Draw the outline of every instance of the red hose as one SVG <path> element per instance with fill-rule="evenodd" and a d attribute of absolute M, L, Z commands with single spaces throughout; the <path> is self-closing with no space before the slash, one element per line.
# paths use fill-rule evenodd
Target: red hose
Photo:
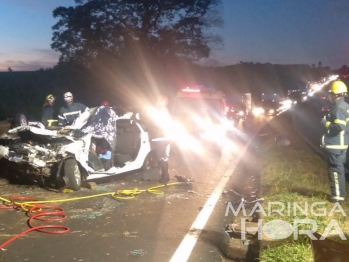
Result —
<path fill-rule="evenodd" d="M 29 216 L 28 223 L 30 228 L 18 234 L 12 238 L 0 245 L 0 250 L 18 238 L 32 231 L 38 231 L 43 233 L 54 234 L 61 234 L 69 232 L 70 230 L 67 226 L 54 225 L 50 225 L 32 226 L 33 220 L 37 220 L 41 221 L 50 222 L 63 221 L 68 217 L 64 213 L 63 208 L 57 206 L 41 205 L 39 204 L 23 205 L 22 206 L 20 202 L 16 202 L 16 200 L 27 201 L 37 201 L 36 199 L 27 197 L 19 196 L 10 196 L 11 205 L 7 205 L 0 207 L 0 209 L 16 209 L 21 208 L 27 211 L 27 215 Z M 55 230 L 45 230 L 47 229 L 57 229 Z"/>

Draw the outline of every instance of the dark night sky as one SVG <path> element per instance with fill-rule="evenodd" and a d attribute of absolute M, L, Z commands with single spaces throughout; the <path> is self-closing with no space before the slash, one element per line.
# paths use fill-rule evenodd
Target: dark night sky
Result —
<path fill-rule="evenodd" d="M 222 12 L 224 20 L 224 28 L 213 28 L 212 31 L 222 36 L 224 41 L 224 46 L 217 50 L 213 50 L 211 57 L 204 63 L 222 65 L 235 64 L 241 61 L 280 64 L 317 64 L 321 61 L 323 66 L 329 66 L 334 70 L 345 64 L 349 65 L 349 0 L 223 0 Z M 52 10 L 58 6 L 67 6 L 75 4 L 73 0 L 0 0 L 0 30 L 1 34 L 0 55 L 0 71 L 6 71 L 9 66 L 14 70 L 19 71 L 51 67 L 57 63 L 59 54 L 50 49 L 52 33 L 51 27 L 56 23 L 52 16 Z"/>

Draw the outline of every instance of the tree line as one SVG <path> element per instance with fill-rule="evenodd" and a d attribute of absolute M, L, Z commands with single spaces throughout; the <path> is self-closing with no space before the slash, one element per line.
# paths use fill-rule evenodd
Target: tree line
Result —
<path fill-rule="evenodd" d="M 212 28 L 222 26 L 222 0 L 75 0 L 75 5 L 68 7 L 58 7 L 53 10 L 53 17 L 59 20 L 52 28 L 53 32 L 51 48 L 61 54 L 58 65 L 51 69 L 32 72 L 16 72 L 12 70 L 0 74 L 0 119 L 11 116 L 18 112 L 23 112 L 35 119 L 40 119 L 41 107 L 46 96 L 51 93 L 58 97 L 57 102 L 58 108 L 62 103 L 62 96 L 65 91 L 72 91 L 76 101 L 82 102 L 89 106 L 98 106 L 104 99 L 115 105 L 128 103 L 140 106 L 146 101 L 152 101 L 159 92 L 172 97 L 180 87 L 199 84 L 214 87 L 222 90 L 229 96 L 237 96 L 246 92 L 251 92 L 253 96 L 258 97 L 259 93 L 271 91 L 283 94 L 288 89 L 304 87 L 307 82 L 329 74 L 330 69 L 321 67 L 316 68 L 305 65 L 281 65 L 245 63 L 222 67 L 205 67 L 199 65 L 200 59 L 209 57 L 212 49 L 221 46 L 223 42 L 221 37 L 212 33 Z"/>
<path fill-rule="evenodd" d="M 333 73 L 329 68 L 314 68 L 308 65 L 282 65 L 242 63 L 223 67 L 207 67 L 190 64 L 180 64 L 168 66 L 161 71 L 161 75 L 148 75 L 142 70 L 137 70 L 125 72 L 121 69 L 114 68 L 110 71 L 101 71 L 80 67 L 56 67 L 52 69 L 29 72 L 0 72 L 0 119 L 13 116 L 15 113 L 24 112 L 32 118 L 39 120 L 41 115 L 41 109 L 47 95 L 51 93 L 57 97 L 57 107 L 62 105 L 64 92 L 71 91 L 74 95 L 75 101 L 81 102 L 91 107 L 100 105 L 103 100 L 107 100 L 113 105 L 129 105 L 142 106 L 142 101 L 153 102 L 158 90 L 169 96 L 171 100 L 179 89 L 192 85 L 203 85 L 220 89 L 229 97 L 240 97 L 243 93 L 251 92 L 254 98 L 260 97 L 261 93 L 274 92 L 282 96 L 287 94 L 287 90 L 296 89 L 304 89 L 308 82 L 318 81 L 322 77 Z"/>

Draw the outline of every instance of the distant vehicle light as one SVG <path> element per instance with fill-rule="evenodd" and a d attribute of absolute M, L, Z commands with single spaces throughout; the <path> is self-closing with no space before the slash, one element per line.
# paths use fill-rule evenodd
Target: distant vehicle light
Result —
<path fill-rule="evenodd" d="M 196 93 L 200 92 L 200 89 L 196 89 L 186 88 L 187 89 L 183 89 L 180 91 L 187 92 L 196 92 Z"/>
<path fill-rule="evenodd" d="M 258 116 L 264 113 L 265 111 L 263 108 L 259 107 L 258 108 L 254 108 L 252 112 L 255 116 Z"/>

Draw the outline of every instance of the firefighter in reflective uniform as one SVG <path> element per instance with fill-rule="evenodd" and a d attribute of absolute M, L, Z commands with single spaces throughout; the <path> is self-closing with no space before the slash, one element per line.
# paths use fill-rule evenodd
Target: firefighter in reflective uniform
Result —
<path fill-rule="evenodd" d="M 160 166 L 161 174 L 160 183 L 166 184 L 170 181 L 168 169 L 168 163 L 170 151 L 170 139 L 166 136 L 164 128 L 170 121 L 170 116 L 167 107 L 168 103 L 168 99 L 165 95 L 160 95 L 157 100 L 156 107 L 149 107 L 145 113 L 140 120 L 147 130 L 151 141 L 153 146 L 156 153 L 156 157 L 159 168 Z"/>
<path fill-rule="evenodd" d="M 170 151 L 170 142 L 169 138 L 166 137 L 161 128 L 159 128 L 156 137 L 152 140 L 155 141 L 156 147 L 156 152 L 158 163 L 160 167 L 161 173 L 161 178 L 159 182 L 165 184 L 166 184 L 170 181 L 169 177 L 169 173 L 168 171 L 169 167 L 168 163 Z M 156 106 L 157 113 L 159 117 L 159 118 L 168 120 L 170 117 L 169 118 L 169 113 L 167 108 L 168 104 L 168 99 L 165 95 L 160 95 L 158 98 Z M 160 123 L 158 124 L 162 125 L 165 123 Z"/>
<path fill-rule="evenodd" d="M 49 94 L 46 98 L 44 105 L 43 104 L 42 117 L 41 122 L 43 123 L 45 127 L 49 127 L 55 122 L 57 122 L 58 121 L 54 119 L 55 113 L 54 105 L 55 99 L 55 97 L 51 94 Z"/>
<path fill-rule="evenodd" d="M 72 125 L 75 120 L 83 113 L 88 110 L 90 110 L 86 106 L 80 103 L 77 103 L 73 102 L 73 96 L 71 92 L 66 92 L 64 95 L 64 99 L 67 105 L 66 107 L 61 107 L 59 113 L 58 117 L 59 121 L 59 126 L 63 126 Z"/>
<path fill-rule="evenodd" d="M 349 126 L 347 123 L 349 120 L 349 105 L 344 101 L 344 97 L 347 96 L 347 86 L 341 81 L 334 81 L 329 91 L 329 101 L 334 105 L 329 114 L 330 115 L 324 117 L 321 122 L 327 130 L 326 134 L 322 138 L 322 142 L 321 146 L 326 150 L 327 155 L 328 173 L 331 185 L 330 188 L 331 193 L 330 200 L 331 203 L 340 202 L 344 202 L 346 194 L 346 185 L 344 165 L 346 161 L 346 153 L 348 146 L 349 134 L 348 130 Z"/>

